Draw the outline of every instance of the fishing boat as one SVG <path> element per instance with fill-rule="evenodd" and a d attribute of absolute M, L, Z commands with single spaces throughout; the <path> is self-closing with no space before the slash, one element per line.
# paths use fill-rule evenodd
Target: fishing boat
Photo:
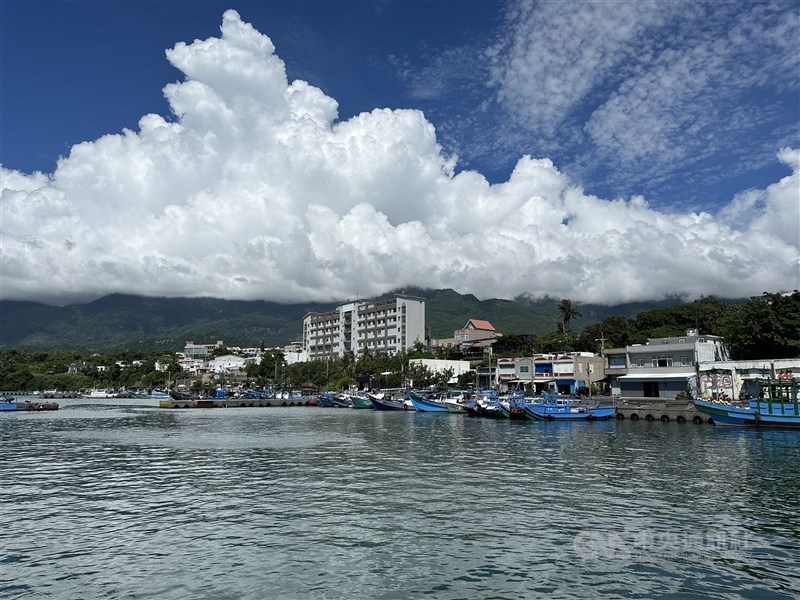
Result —
<path fill-rule="evenodd" d="M 463 413 L 467 412 L 466 408 L 464 403 L 458 400 L 451 398 L 446 398 L 443 402 L 449 412 L 456 413 Z"/>
<path fill-rule="evenodd" d="M 369 394 L 369 398 L 372 405 L 375 410 L 384 411 L 399 411 L 414 410 L 413 406 L 409 406 L 404 400 L 397 399 L 386 396 L 383 394 Z"/>
<path fill-rule="evenodd" d="M 359 409 L 372 409 L 373 405 L 370 398 L 357 395 L 350 395 L 349 398 L 352 404 L 352 408 Z"/>
<path fill-rule="evenodd" d="M 116 398 L 117 394 L 114 390 L 110 389 L 101 390 L 99 389 L 93 389 L 86 392 L 82 393 L 83 397 L 89 399 L 105 399 Z"/>
<path fill-rule="evenodd" d="M 323 407 L 344 408 L 348 408 L 352 406 L 350 398 L 339 397 L 327 392 L 318 396 L 317 399 L 318 406 Z"/>
<path fill-rule="evenodd" d="M 324 407 L 332 407 L 336 408 L 340 407 L 339 401 L 330 395 L 321 395 L 317 397 L 317 406 Z"/>
<path fill-rule="evenodd" d="M 482 399 L 477 402 L 476 406 L 478 415 L 489 418 L 502 419 L 507 419 L 511 417 L 511 414 L 508 407 L 502 402 L 498 400 L 490 400 Z"/>
<path fill-rule="evenodd" d="M 0 412 L 21 411 L 35 411 L 58 410 L 59 404 L 55 402 L 31 402 L 27 400 L 20 402 L 13 396 L 5 396 L 0 399 Z"/>
<path fill-rule="evenodd" d="M 444 402 L 430 398 L 426 398 L 414 392 L 409 392 L 408 397 L 416 410 L 422 412 L 450 412 Z"/>
<path fill-rule="evenodd" d="M 452 391 L 448 393 L 446 397 L 442 400 L 449 412 L 458 413 L 463 413 L 467 412 L 466 403 L 469 397 L 468 392 L 458 391 Z"/>
<path fill-rule="evenodd" d="M 800 429 L 800 392 L 798 392 L 798 382 L 792 378 L 783 378 L 779 379 L 764 379 L 756 381 L 758 388 L 758 396 L 746 402 L 695 400 L 694 405 L 698 411 L 709 416 L 715 425 L 778 428 L 793 428 Z"/>
<path fill-rule="evenodd" d="M 591 406 L 570 398 L 562 398 L 554 393 L 542 392 L 541 397 L 531 402 L 526 402 L 522 404 L 526 417 L 531 420 L 567 420 L 571 421 L 578 420 L 590 421 L 595 420 L 606 420 L 616 415 L 616 406 L 602 407 L 597 405 Z"/>
<path fill-rule="evenodd" d="M 509 393 L 506 401 L 502 403 L 508 410 L 509 414 L 509 418 L 519 420 L 525 420 L 528 418 L 525 413 L 524 404 L 527 401 L 523 391 L 519 390 L 516 390 Z"/>

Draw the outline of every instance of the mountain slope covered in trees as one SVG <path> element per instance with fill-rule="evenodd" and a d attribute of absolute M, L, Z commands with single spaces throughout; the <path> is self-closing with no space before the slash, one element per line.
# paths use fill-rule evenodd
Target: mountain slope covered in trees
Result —
<path fill-rule="evenodd" d="M 571 303 L 568 299 L 481 299 L 452 291 L 412 288 L 401 292 L 426 298 L 426 325 L 432 338 L 449 338 L 471 318 L 487 320 L 503 335 L 511 349 L 525 337 L 537 336 L 541 351 L 549 348 L 587 350 L 599 350 L 601 338 L 606 348 L 644 342 L 649 337 L 681 335 L 688 329 L 724 336 L 738 349 L 736 358 L 756 357 L 771 348 L 773 358 L 787 355 L 800 355 L 800 292 L 789 295 L 770 294 L 759 300 L 724 301 L 711 297 L 687 303 L 678 300 L 610 306 Z M 262 301 L 235 301 L 206 298 L 156 298 L 114 294 L 83 305 L 56 307 L 32 302 L 0 301 L 0 349 L 45 350 L 64 348 L 98 350 L 155 350 L 174 351 L 182 349 L 186 340 L 208 343 L 220 340 L 231 346 L 281 346 L 299 338 L 306 312 L 331 310 L 336 304 L 304 304 L 284 305 Z"/>

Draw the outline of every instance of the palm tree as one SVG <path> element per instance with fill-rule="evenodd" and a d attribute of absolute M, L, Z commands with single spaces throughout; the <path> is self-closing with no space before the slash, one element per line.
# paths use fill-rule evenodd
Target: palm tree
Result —
<path fill-rule="evenodd" d="M 570 299 L 562 299 L 558 306 L 559 316 L 560 314 L 561 328 L 563 333 L 569 335 L 569 323 L 573 318 L 582 316 Z"/>

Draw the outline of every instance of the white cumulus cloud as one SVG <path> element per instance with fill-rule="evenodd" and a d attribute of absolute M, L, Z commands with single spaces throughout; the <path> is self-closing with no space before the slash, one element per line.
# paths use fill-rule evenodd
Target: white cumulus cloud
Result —
<path fill-rule="evenodd" d="M 3 299 L 37 299 L 54 302 L 80 301 L 113 292 L 174 296 L 207 296 L 287 302 L 328 301 L 372 296 L 405 286 L 448 287 L 485 298 L 547 295 L 606 303 L 659 298 L 667 294 L 740 296 L 800 287 L 798 191 L 800 180 L 800 151 L 786 147 L 778 155 L 792 173 L 766 189 L 741 193 L 719 214 L 657 212 L 642 197 L 609 200 L 586 194 L 549 160 L 522 156 L 506 182 L 491 185 L 478 171 L 458 171 L 456 158 L 444 154 L 432 125 L 420 111 L 376 109 L 339 122 L 336 101 L 305 81 L 290 81 L 270 39 L 242 21 L 235 11 L 225 12 L 220 37 L 173 47 L 166 57 L 186 78 L 163 88 L 173 113 L 171 120 L 151 113 L 142 117 L 138 129 L 75 145 L 52 174 L 27 174 L 0 167 L 0 238 Z"/>

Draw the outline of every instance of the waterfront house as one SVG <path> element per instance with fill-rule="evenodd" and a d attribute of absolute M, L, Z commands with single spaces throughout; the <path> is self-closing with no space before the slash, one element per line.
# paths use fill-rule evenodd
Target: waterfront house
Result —
<path fill-rule="evenodd" d="M 792 359 L 774 359 L 731 361 L 701 361 L 698 366 L 698 379 L 699 395 L 704 398 L 726 397 L 732 399 L 744 399 L 749 396 L 754 397 L 758 394 L 757 379 L 794 379 L 800 381 L 800 357 Z"/>
<path fill-rule="evenodd" d="M 702 362 L 724 361 L 730 358 L 722 337 L 710 335 L 701 335 L 694 331 L 690 331 L 682 336 L 648 339 L 647 344 L 637 344 L 625 347 L 624 359 L 626 374 L 619 375 L 623 368 L 621 353 L 617 349 L 606 350 L 608 373 L 613 394 L 621 397 L 674 398 L 682 392 L 697 393 L 697 365 Z"/>

